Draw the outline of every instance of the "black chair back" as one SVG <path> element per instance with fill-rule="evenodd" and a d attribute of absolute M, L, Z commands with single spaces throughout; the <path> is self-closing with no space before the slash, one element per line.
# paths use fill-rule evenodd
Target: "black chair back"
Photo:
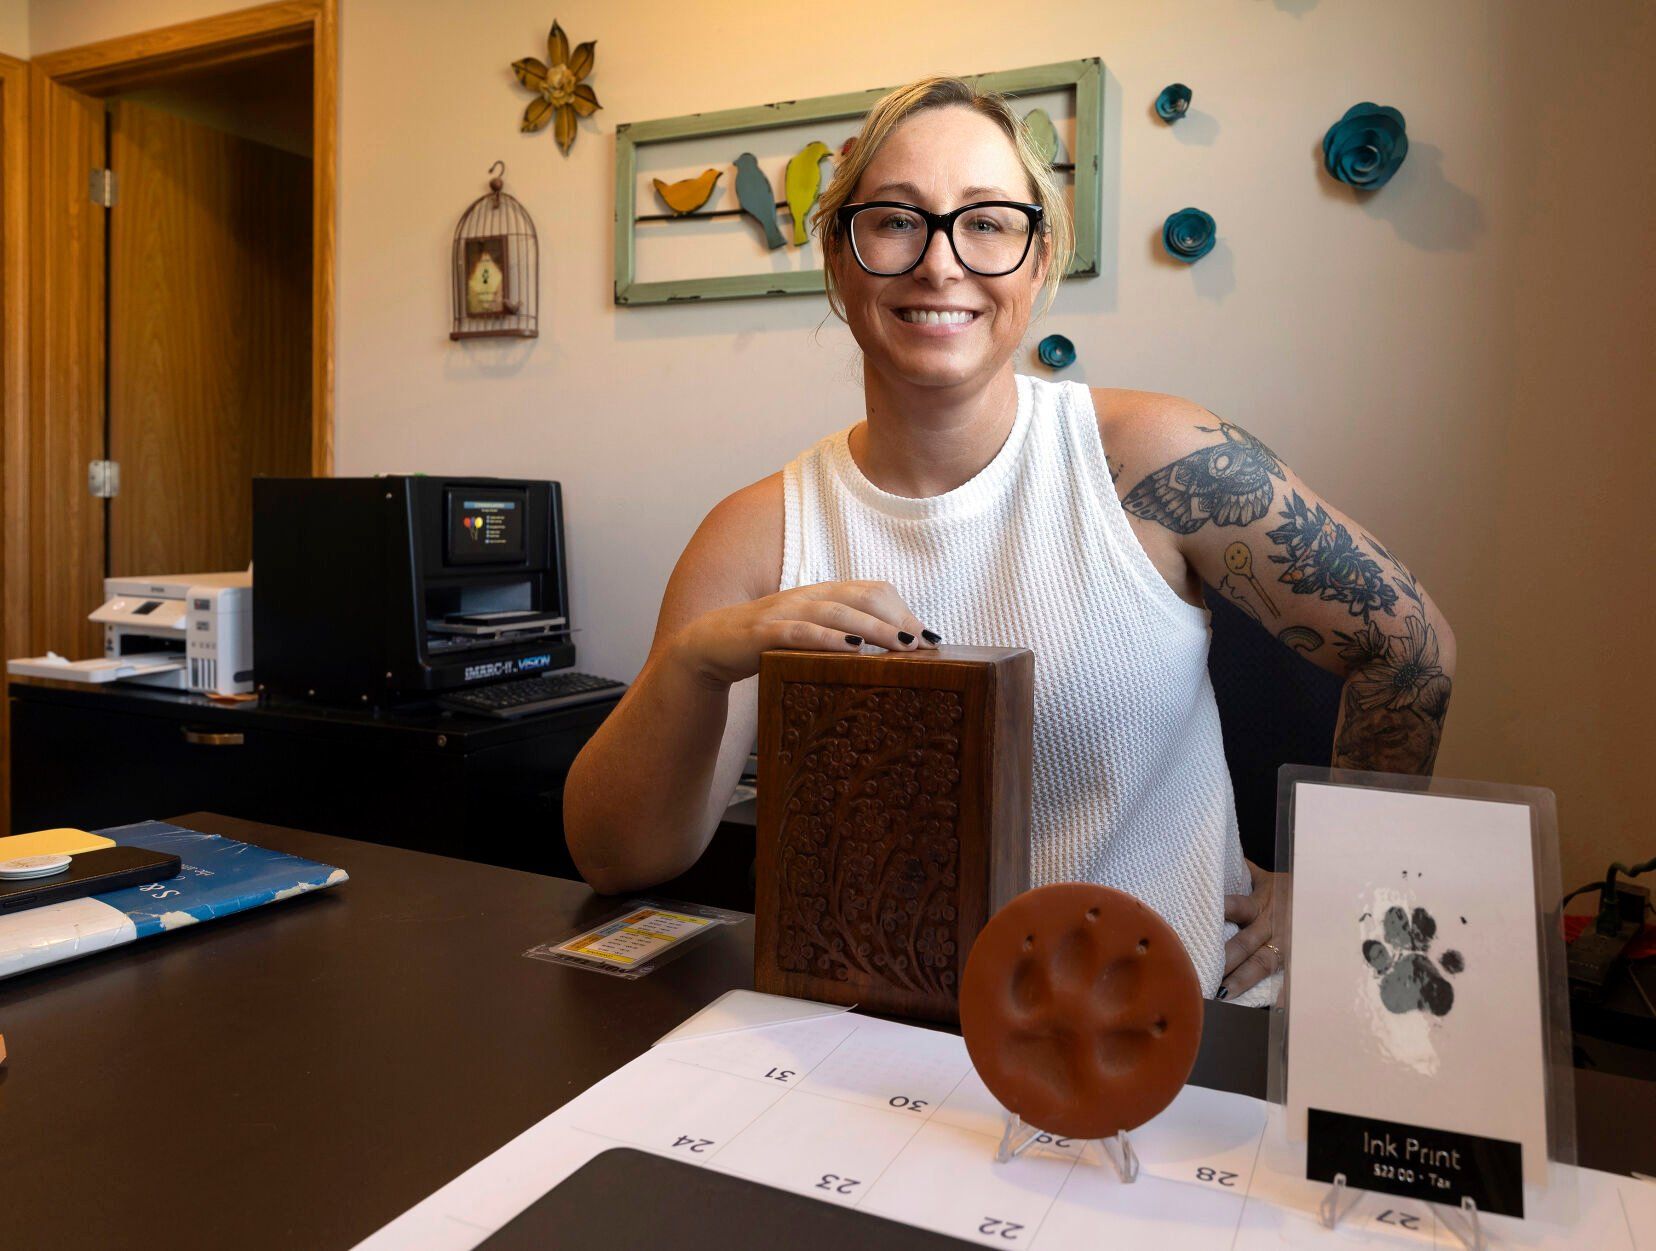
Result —
<path fill-rule="evenodd" d="M 1246 612 L 1211 587 L 1204 590 L 1211 614 L 1212 636 L 1208 666 L 1219 712 L 1225 753 L 1232 780 L 1242 846 L 1247 858 L 1267 869 L 1275 866 L 1277 786 L 1278 768 L 1285 763 L 1328 765 L 1343 681 L 1282 644 Z"/>

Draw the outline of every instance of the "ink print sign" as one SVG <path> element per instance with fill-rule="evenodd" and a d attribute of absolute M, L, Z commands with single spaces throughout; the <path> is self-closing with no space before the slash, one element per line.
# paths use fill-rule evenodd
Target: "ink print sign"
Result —
<path fill-rule="evenodd" d="M 1457 1206 L 1463 1196 L 1470 1197 L 1481 1211 L 1520 1217 L 1524 1215 L 1520 1144 L 1472 1135 L 1370 1119 L 1312 1108 L 1308 1113 L 1307 1178 L 1331 1183 L 1341 1174 L 1351 1186 Z"/>
<path fill-rule="evenodd" d="M 1452 1205 L 1469 1196 L 1484 1211 L 1523 1215 L 1523 1186 L 1547 1181 L 1547 1076 L 1530 807 L 1525 803 L 1300 780 L 1293 782 L 1292 951 L 1288 993 L 1286 1094 L 1288 1132 L 1307 1143 L 1307 1177 L 1326 1182 L 1343 1173 L 1348 1185 Z"/>

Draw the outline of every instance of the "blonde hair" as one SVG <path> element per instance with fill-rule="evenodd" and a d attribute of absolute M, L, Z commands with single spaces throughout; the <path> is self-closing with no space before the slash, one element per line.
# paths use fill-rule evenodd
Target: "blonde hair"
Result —
<path fill-rule="evenodd" d="M 1049 262 L 1041 294 L 1040 316 L 1049 310 L 1073 255 L 1073 233 L 1067 206 L 1051 169 L 1003 94 L 981 91 L 957 77 L 932 76 L 891 91 L 870 110 L 850 151 L 836 161 L 832 178 L 817 204 L 813 225 L 823 252 L 825 283 L 830 309 L 844 321 L 847 315 L 833 275 L 846 243 L 838 218 L 838 210 L 849 201 L 862 176 L 884 142 L 901 123 L 925 110 L 951 106 L 964 106 L 994 122 L 1009 139 L 1033 190 L 1033 201 L 1044 209 L 1037 256 Z"/>

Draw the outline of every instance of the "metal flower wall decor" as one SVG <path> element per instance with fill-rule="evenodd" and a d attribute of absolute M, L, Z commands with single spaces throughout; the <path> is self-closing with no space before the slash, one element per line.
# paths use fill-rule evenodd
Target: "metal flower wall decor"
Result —
<path fill-rule="evenodd" d="M 567 36 L 555 19 L 548 36 L 548 63 L 529 57 L 514 62 L 512 68 L 521 84 L 538 94 L 525 109 L 520 129 L 525 132 L 537 131 L 555 118 L 554 135 L 560 149 L 567 155 L 575 139 L 577 116 L 590 116 L 601 107 L 593 89 L 583 81 L 592 72 L 595 62 L 595 41 L 583 42 L 571 52 Z"/>

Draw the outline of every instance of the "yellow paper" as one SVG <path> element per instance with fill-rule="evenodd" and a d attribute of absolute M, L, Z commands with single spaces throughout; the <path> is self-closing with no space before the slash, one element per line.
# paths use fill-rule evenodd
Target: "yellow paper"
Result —
<path fill-rule="evenodd" d="M 65 827 L 0 837 L 0 861 L 27 856 L 46 854 L 72 855 L 116 846 L 114 840 L 78 829 Z"/>

